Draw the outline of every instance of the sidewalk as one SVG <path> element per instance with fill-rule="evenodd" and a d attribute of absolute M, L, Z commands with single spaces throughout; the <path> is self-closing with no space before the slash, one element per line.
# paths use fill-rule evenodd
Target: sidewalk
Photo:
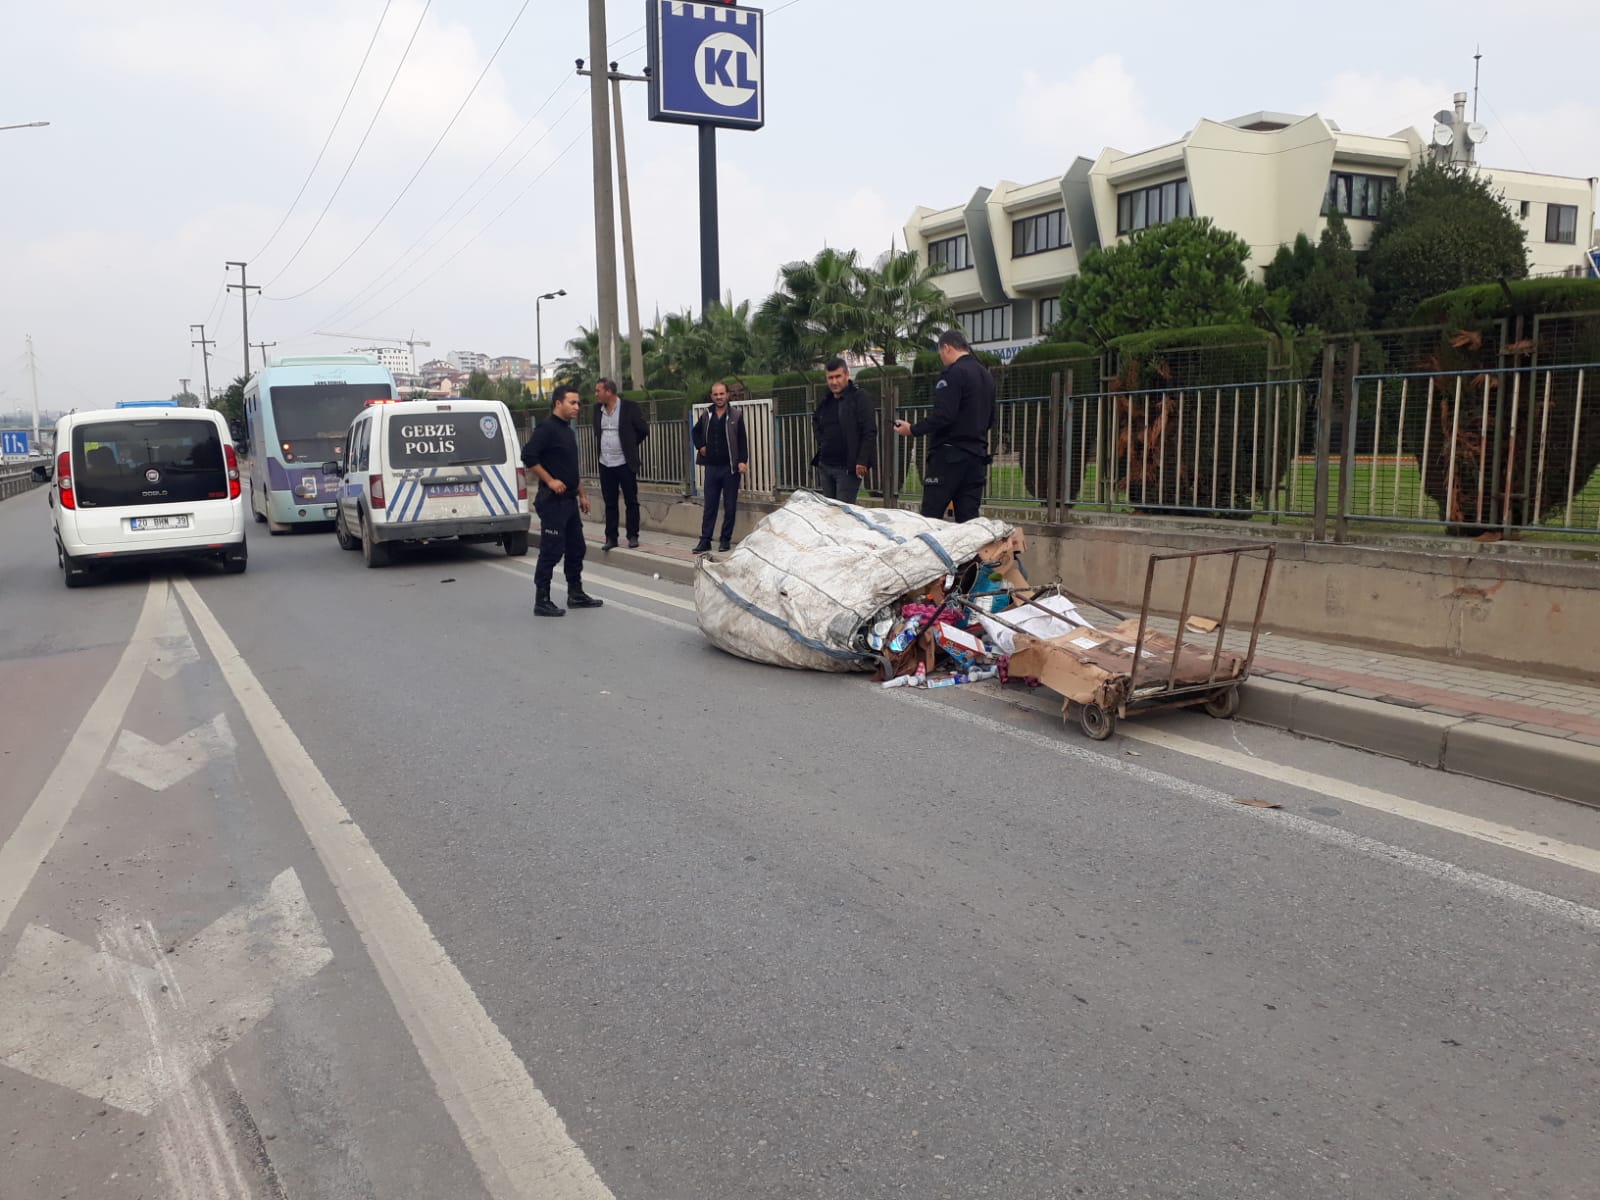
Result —
<path fill-rule="evenodd" d="M 1600 687 L 1347 645 L 1299 639 L 1266 632 L 1259 641 L 1251 681 L 1242 691 L 1241 719 L 1446 770 L 1600 806 Z M 598 524 L 587 523 L 592 560 L 688 584 L 694 575 L 693 539 L 645 530 L 638 550 L 599 551 L 604 537 Z M 1229 634 L 1225 645 L 1244 650 L 1249 638 Z M 1172 622 L 1157 623 L 1171 633 Z"/>

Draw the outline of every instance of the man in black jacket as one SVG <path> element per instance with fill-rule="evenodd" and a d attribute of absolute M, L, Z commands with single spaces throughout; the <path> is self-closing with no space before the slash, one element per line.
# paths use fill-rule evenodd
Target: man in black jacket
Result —
<path fill-rule="evenodd" d="M 618 546 L 619 523 L 618 498 L 620 493 L 626 509 L 626 532 L 630 549 L 639 547 L 640 517 L 637 479 L 640 446 L 649 436 L 649 424 L 636 401 L 620 398 L 613 380 L 602 378 L 596 384 L 593 423 L 599 454 L 599 471 L 605 518 L 605 551 Z"/>
<path fill-rule="evenodd" d="M 582 567 L 585 551 L 581 517 L 591 509 L 581 481 L 577 442 L 571 423 L 577 418 L 580 408 L 578 389 L 563 384 L 556 389 L 551 417 L 536 426 L 521 454 L 522 461 L 537 478 L 539 484 L 534 504 L 540 528 L 540 548 L 535 573 L 536 592 L 535 615 L 550 617 L 564 616 L 565 610 L 551 600 L 554 567 L 565 558 L 568 608 L 599 608 L 603 602 L 586 594 L 582 585 Z"/>
<path fill-rule="evenodd" d="M 877 399 L 859 388 L 851 378 L 846 361 L 836 356 L 825 362 L 825 376 L 828 389 L 813 414 L 813 425 L 817 450 L 812 462 L 816 470 L 819 491 L 826 497 L 854 504 L 861 483 L 875 464 L 877 449 Z"/>
<path fill-rule="evenodd" d="M 738 487 L 748 471 L 749 451 L 743 413 L 729 404 L 729 389 L 720 381 L 710 389 L 711 406 L 697 420 L 692 431 L 692 442 L 699 463 L 704 466 L 705 505 L 700 539 L 694 550 L 696 554 L 710 552 L 720 503 L 724 515 L 719 550 L 730 551 L 736 516 Z"/>
<path fill-rule="evenodd" d="M 939 335 L 938 350 L 944 369 L 935 387 L 932 412 L 914 425 L 903 420 L 895 421 L 895 433 L 905 437 L 929 435 L 929 446 L 923 473 L 922 515 L 941 519 L 952 503 L 957 524 L 978 517 L 989 468 L 988 434 L 996 416 L 995 385 L 991 373 L 972 355 L 970 343 L 963 332 L 954 328 Z"/>

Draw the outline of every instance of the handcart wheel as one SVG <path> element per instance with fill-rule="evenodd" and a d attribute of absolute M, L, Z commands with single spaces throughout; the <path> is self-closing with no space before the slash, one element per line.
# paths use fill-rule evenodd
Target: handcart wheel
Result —
<path fill-rule="evenodd" d="M 1218 719 L 1231 719 L 1238 713 L 1241 703 L 1239 690 L 1236 686 L 1224 689 L 1216 693 L 1205 702 L 1204 710 L 1208 715 Z"/>
<path fill-rule="evenodd" d="M 1077 705 L 1077 714 L 1080 727 L 1085 735 L 1093 740 L 1100 741 L 1107 740 L 1115 731 L 1116 715 L 1096 703 Z"/>

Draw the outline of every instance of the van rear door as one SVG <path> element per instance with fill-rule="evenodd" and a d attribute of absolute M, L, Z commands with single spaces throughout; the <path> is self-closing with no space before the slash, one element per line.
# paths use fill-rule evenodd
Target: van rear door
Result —
<path fill-rule="evenodd" d="M 219 422 L 208 418 L 139 418 L 131 414 L 124 419 L 78 422 L 71 433 L 77 532 L 83 544 L 128 549 L 232 532 L 236 528 Z"/>
<path fill-rule="evenodd" d="M 510 516 L 523 511 L 525 505 L 518 501 L 513 440 L 504 406 L 443 404 L 421 413 L 388 412 L 384 463 L 388 521 L 403 522 Z"/>

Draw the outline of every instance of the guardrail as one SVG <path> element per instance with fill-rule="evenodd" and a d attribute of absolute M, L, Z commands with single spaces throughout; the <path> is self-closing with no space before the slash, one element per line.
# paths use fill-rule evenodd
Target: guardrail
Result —
<path fill-rule="evenodd" d="M 35 467 L 45 466 L 49 460 L 42 458 L 7 464 L 0 468 L 0 501 L 42 485 L 45 481 L 35 476 L 34 471 Z"/>

